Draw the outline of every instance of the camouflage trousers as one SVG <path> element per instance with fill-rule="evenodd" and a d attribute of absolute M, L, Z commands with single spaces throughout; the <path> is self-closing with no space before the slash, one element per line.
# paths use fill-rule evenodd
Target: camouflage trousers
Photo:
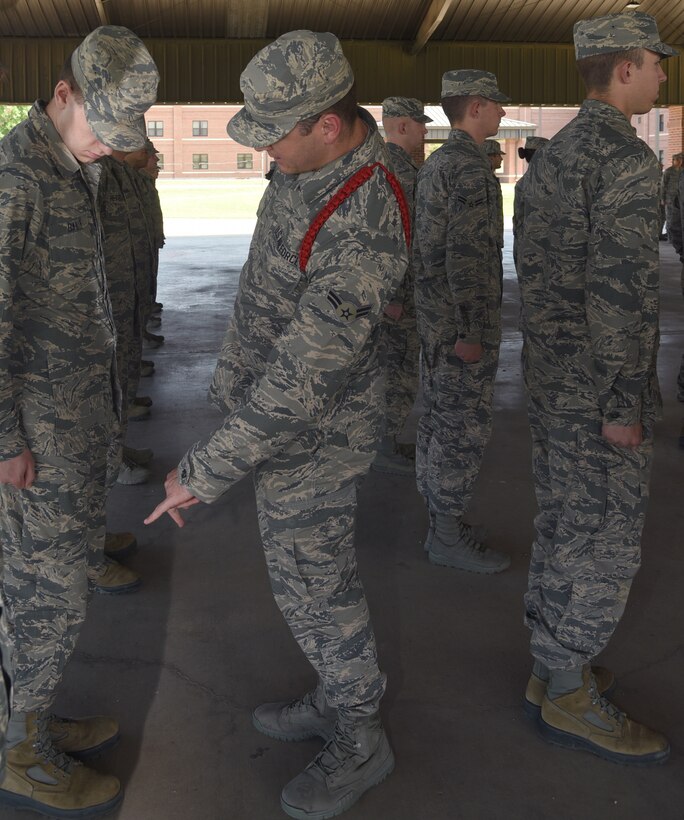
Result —
<path fill-rule="evenodd" d="M 386 317 L 383 324 L 386 352 L 386 414 L 384 434 L 395 439 L 401 434 L 415 402 L 418 385 L 418 364 L 420 349 L 420 344 L 417 332 L 415 313 L 408 313 L 397 322 Z"/>
<path fill-rule="evenodd" d="M 533 443 L 533 470 L 538 508 L 525 603 L 525 623 L 532 630 L 531 651 L 534 657 L 550 668 L 562 670 L 574 669 L 592 660 L 605 648 L 624 611 L 632 581 L 640 566 L 640 543 L 647 501 L 652 442 L 650 436 L 635 450 L 612 446 L 600 435 L 600 422 L 589 417 L 565 421 L 547 414 L 530 399 L 530 421 Z"/>
<path fill-rule="evenodd" d="M 11 708 L 23 712 L 50 707 L 85 618 L 88 586 L 87 571 L 90 553 L 98 541 L 104 542 L 104 486 L 106 470 L 106 446 L 94 445 L 86 460 L 51 459 L 51 464 L 37 458 L 35 483 L 29 488 L 20 491 L 9 485 L 0 485 L 0 542 L 2 546 L 1 586 L 3 618 L 0 624 L 0 643 L 12 685 Z"/>
<path fill-rule="evenodd" d="M 322 681 L 329 705 L 353 709 L 361 714 L 374 712 L 385 689 L 385 676 L 379 671 L 376 645 L 364 592 L 358 573 L 354 544 L 356 506 L 356 480 L 368 470 L 375 451 L 360 453 L 340 447 L 324 446 L 316 448 L 312 438 L 311 448 L 296 443 L 257 469 L 255 479 L 259 524 L 272 590 L 276 601 L 295 639 Z"/>
<path fill-rule="evenodd" d="M 454 355 L 452 346 L 441 348 L 432 367 L 422 358 L 421 379 L 425 411 L 418 423 L 416 450 L 416 466 L 417 486 L 432 512 L 461 517 L 466 512 L 481 465 L 484 449 L 491 434 L 493 389 L 498 363 L 498 344 L 486 345 L 480 362 L 466 364 Z"/>
<path fill-rule="evenodd" d="M 677 384 L 678 390 L 678 396 L 680 401 L 684 401 L 684 354 L 681 360 L 679 373 L 678 374 Z M 682 294 L 684 297 L 684 264 L 682 264 L 680 275 Z"/>
<path fill-rule="evenodd" d="M 1 645 L 0 648 L 0 673 L 2 673 L 0 680 L 0 786 L 4 777 L 6 757 L 5 742 L 9 714 L 8 703 L 8 694 L 5 682 L 5 674 L 9 679 L 9 663 L 5 662 Z M 0 605 L 0 622 L 5 618 L 4 613 Z M 0 635 L 6 631 L 4 627 L 0 626 Z"/>

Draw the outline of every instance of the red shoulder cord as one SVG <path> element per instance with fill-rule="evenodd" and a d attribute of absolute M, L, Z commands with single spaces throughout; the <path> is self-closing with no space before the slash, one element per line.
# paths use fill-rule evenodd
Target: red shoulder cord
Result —
<path fill-rule="evenodd" d="M 309 260 L 314 242 L 320 230 L 325 223 L 344 201 L 352 195 L 357 189 L 371 178 L 375 169 L 380 168 L 384 173 L 393 191 L 399 207 L 407 248 L 410 248 L 411 234 L 411 223 L 409 209 L 404 192 L 398 180 L 382 163 L 377 162 L 360 169 L 349 178 L 318 213 L 309 227 L 300 247 L 299 254 L 299 263 L 300 271 L 304 273 Z"/>

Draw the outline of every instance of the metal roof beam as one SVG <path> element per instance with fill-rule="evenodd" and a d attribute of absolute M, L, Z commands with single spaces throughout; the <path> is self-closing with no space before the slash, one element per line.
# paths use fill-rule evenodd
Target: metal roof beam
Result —
<path fill-rule="evenodd" d="M 94 0 L 95 9 L 96 9 L 101 25 L 109 25 L 109 17 L 103 1 L 104 0 Z"/>
<path fill-rule="evenodd" d="M 447 14 L 452 8 L 456 4 L 457 0 L 432 0 L 430 5 L 421 23 L 415 40 L 410 50 L 411 55 L 415 55 L 421 51 L 442 22 Z"/>

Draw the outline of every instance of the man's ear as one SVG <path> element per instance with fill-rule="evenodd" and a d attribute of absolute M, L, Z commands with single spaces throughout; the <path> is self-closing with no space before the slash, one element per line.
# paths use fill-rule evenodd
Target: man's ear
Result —
<path fill-rule="evenodd" d="M 625 60 L 617 64 L 614 70 L 614 76 L 616 76 L 622 84 L 630 84 L 633 79 L 636 66 L 634 62 Z"/>
<path fill-rule="evenodd" d="M 60 109 L 66 107 L 69 99 L 73 92 L 69 84 L 64 80 L 60 80 L 57 84 L 53 95 L 56 103 Z"/>
<path fill-rule="evenodd" d="M 333 112 L 329 112 L 321 117 L 319 123 L 325 144 L 329 145 L 336 141 L 342 131 L 342 121 L 339 115 Z"/>

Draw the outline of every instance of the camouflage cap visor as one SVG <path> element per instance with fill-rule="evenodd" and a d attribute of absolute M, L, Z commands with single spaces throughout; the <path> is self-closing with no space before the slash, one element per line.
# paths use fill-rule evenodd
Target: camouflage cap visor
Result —
<path fill-rule="evenodd" d="M 256 148 L 264 148 L 277 142 L 293 130 L 301 118 L 296 117 L 287 117 L 283 115 L 279 117 L 277 122 L 268 122 L 257 120 L 249 111 L 246 105 L 240 111 L 231 118 L 227 125 L 227 134 L 239 144 Z"/>
<path fill-rule="evenodd" d="M 87 122 L 97 139 L 109 148 L 120 151 L 129 152 L 139 150 L 145 146 L 146 134 L 144 118 L 136 116 L 128 120 L 114 120 L 102 114 L 84 99 L 84 108 Z"/>

